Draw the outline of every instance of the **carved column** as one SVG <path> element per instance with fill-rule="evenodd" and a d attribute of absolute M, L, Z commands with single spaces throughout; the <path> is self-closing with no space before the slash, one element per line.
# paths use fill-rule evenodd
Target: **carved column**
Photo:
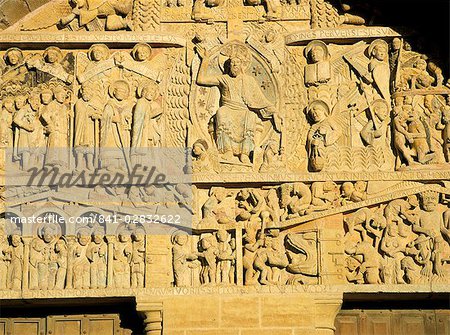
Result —
<path fill-rule="evenodd" d="M 67 236 L 68 248 L 67 271 L 67 275 L 66 288 L 70 289 L 73 288 L 73 257 L 74 245 L 76 242 L 76 237 L 74 236 L 69 236 L 68 238 Z"/>
<path fill-rule="evenodd" d="M 113 263 L 114 259 L 113 254 L 114 250 L 113 250 L 115 238 L 114 236 L 106 236 L 107 243 L 108 247 L 107 252 L 107 286 L 108 288 L 113 287 Z"/>
<path fill-rule="evenodd" d="M 163 302 L 141 302 L 143 303 L 138 302 L 136 307 L 138 312 L 144 319 L 145 335 L 162 335 L 163 325 Z"/>
<path fill-rule="evenodd" d="M 236 271 L 237 285 L 243 285 L 243 258 L 242 233 L 242 227 L 237 227 L 235 231 L 236 245 Z"/>
<path fill-rule="evenodd" d="M 335 320 L 337 315 L 340 310 L 342 304 L 343 296 L 342 292 L 337 294 L 327 294 L 326 296 L 320 297 L 315 298 L 315 320 L 316 335 L 333 335 L 335 332 Z"/>
<path fill-rule="evenodd" d="M 24 244 L 23 265 L 22 270 L 23 268 L 22 279 L 22 290 L 27 290 L 29 287 L 29 261 L 30 245 L 32 238 L 30 237 L 23 237 L 22 239 Z"/>

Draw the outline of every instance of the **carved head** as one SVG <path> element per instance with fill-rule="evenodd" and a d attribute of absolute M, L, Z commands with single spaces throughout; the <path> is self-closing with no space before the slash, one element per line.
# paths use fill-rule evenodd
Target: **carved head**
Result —
<path fill-rule="evenodd" d="M 359 180 L 361 181 L 356 181 L 354 185 L 355 186 L 355 190 L 359 191 L 360 192 L 365 192 L 367 189 L 367 182 L 365 181 L 363 181 Z"/>
<path fill-rule="evenodd" d="M 41 101 L 44 105 L 48 105 L 53 99 L 53 91 L 50 89 L 43 89 L 41 92 Z"/>
<path fill-rule="evenodd" d="M 100 234 L 96 233 L 95 232 L 92 238 L 94 243 L 99 244 L 102 242 L 103 238 L 104 237 Z"/>
<path fill-rule="evenodd" d="M 144 229 L 140 228 L 138 228 L 134 230 L 132 234 L 132 237 L 134 241 L 139 242 L 143 241 L 145 237 L 145 233 Z"/>
<path fill-rule="evenodd" d="M 20 94 L 16 96 L 15 101 L 15 105 L 17 110 L 18 110 L 25 106 L 28 98 L 26 94 Z"/>
<path fill-rule="evenodd" d="M 377 116 L 380 121 L 384 121 L 389 115 L 389 107 L 387 102 L 383 99 L 378 99 L 374 101 L 373 100 L 371 108 L 372 106 L 372 109 L 373 113 Z"/>
<path fill-rule="evenodd" d="M 222 48 L 221 54 L 226 56 L 228 58 L 224 64 L 225 72 L 229 74 L 231 77 L 235 77 L 245 72 L 248 67 L 251 63 L 252 56 L 249 49 L 245 45 L 232 43 L 227 45 Z"/>
<path fill-rule="evenodd" d="M 125 228 L 124 228 L 120 230 L 118 234 L 118 238 L 120 242 L 125 243 L 123 242 L 128 242 L 130 239 L 130 235 L 129 231 Z"/>
<path fill-rule="evenodd" d="M 201 248 L 204 250 L 208 250 L 212 245 L 210 238 L 210 236 L 208 236 L 201 239 Z"/>
<path fill-rule="evenodd" d="M 139 86 L 137 89 L 137 94 L 138 98 L 144 98 L 150 101 L 153 101 L 157 99 L 159 93 L 158 86 L 156 82 L 151 81 L 145 85 Z"/>
<path fill-rule="evenodd" d="M 233 56 L 234 57 L 230 58 L 230 63 L 229 72 L 230 76 L 235 77 L 243 73 L 244 73 L 244 65 L 243 61 L 241 57 Z"/>
<path fill-rule="evenodd" d="M 145 61 L 149 59 L 152 53 L 152 49 L 151 49 L 150 45 L 149 45 L 145 43 L 137 43 L 132 50 L 131 54 L 134 60 L 141 62 L 141 61 Z"/>
<path fill-rule="evenodd" d="M 45 226 L 42 232 L 42 240 L 43 238 L 44 242 L 49 243 L 53 241 L 56 236 L 56 233 L 54 229 L 50 226 Z"/>
<path fill-rule="evenodd" d="M 257 229 L 255 228 L 248 227 L 246 230 L 246 232 L 244 238 L 246 243 L 255 243 L 256 241 Z"/>
<path fill-rule="evenodd" d="M 17 48 L 9 48 L 4 55 L 4 60 L 8 65 L 13 66 L 14 66 L 22 62 L 23 58 L 23 54 L 21 50 Z"/>
<path fill-rule="evenodd" d="M 56 101 L 60 103 L 64 103 L 67 97 L 67 92 L 66 90 L 63 86 L 59 85 L 58 85 L 53 88 L 53 94 L 55 98 Z"/>
<path fill-rule="evenodd" d="M 426 71 L 427 65 L 427 63 L 425 59 L 420 58 L 414 63 L 413 67 L 421 71 Z"/>
<path fill-rule="evenodd" d="M 43 55 L 44 59 L 46 62 L 51 64 L 59 62 L 62 60 L 63 55 L 60 49 L 56 47 L 52 46 L 50 47 L 49 47 L 45 50 Z"/>
<path fill-rule="evenodd" d="M 96 62 L 107 59 L 109 55 L 109 49 L 106 45 L 102 44 L 95 44 L 90 47 L 90 48 L 87 54 L 89 59 Z"/>
<path fill-rule="evenodd" d="M 223 187 L 212 187 L 210 191 L 210 196 L 215 196 L 218 201 L 222 201 L 226 198 L 227 194 L 227 190 Z"/>
<path fill-rule="evenodd" d="M 341 187 L 342 196 L 346 197 L 350 197 L 352 194 L 354 190 L 354 185 L 350 182 L 344 182 Z"/>
<path fill-rule="evenodd" d="M 308 114 L 310 118 L 313 123 L 317 123 L 323 121 L 328 115 L 330 110 L 328 105 L 325 101 L 321 100 L 315 100 L 309 105 L 308 110 Z"/>
<path fill-rule="evenodd" d="M 13 113 L 15 109 L 15 102 L 14 97 L 10 96 L 7 96 L 7 97 L 3 99 L 3 106 L 9 113 Z"/>
<path fill-rule="evenodd" d="M 409 42 L 405 41 L 404 40 L 403 49 L 406 51 L 412 51 L 412 48 Z"/>
<path fill-rule="evenodd" d="M 102 227 L 98 226 L 93 233 L 92 239 L 96 244 L 100 244 L 103 240 L 103 238 L 105 234 L 104 229 Z"/>
<path fill-rule="evenodd" d="M 238 193 L 237 198 L 240 200 L 245 200 L 249 199 L 250 195 L 250 193 L 249 189 L 243 188 L 245 189 L 243 189 Z"/>
<path fill-rule="evenodd" d="M 55 247 L 55 251 L 58 252 L 59 252 L 65 249 L 65 241 L 61 239 L 60 239 L 56 242 Z"/>
<path fill-rule="evenodd" d="M 328 59 L 329 58 L 329 54 L 327 45 L 323 42 L 318 40 L 314 41 L 311 41 L 306 47 L 304 53 L 305 53 L 305 57 L 309 60 L 310 63 L 317 63 Z"/>
<path fill-rule="evenodd" d="M 114 98 L 119 101 L 122 101 L 128 98 L 130 94 L 130 89 L 129 85 L 126 81 L 122 80 L 117 80 L 110 85 L 109 90 L 110 96 Z"/>
<path fill-rule="evenodd" d="M 21 243 L 21 237 L 19 233 L 17 232 L 13 232 L 13 234 L 11 236 L 11 242 L 12 246 L 16 247 L 20 245 Z"/>
<path fill-rule="evenodd" d="M 91 235 L 88 229 L 84 228 L 83 228 L 79 230 L 77 234 L 78 242 L 80 245 L 85 246 L 89 243 L 91 239 Z"/>
<path fill-rule="evenodd" d="M 206 141 L 202 139 L 200 139 L 195 142 L 194 142 L 192 151 L 194 156 L 199 157 L 203 155 L 208 149 L 208 145 Z"/>
<path fill-rule="evenodd" d="M 420 203 L 419 204 L 419 200 L 418 197 L 414 194 L 407 197 L 407 199 L 408 203 L 412 206 L 410 207 L 418 207 Z"/>
<path fill-rule="evenodd" d="M 229 234 L 228 233 L 225 229 L 219 229 L 216 234 L 217 238 L 219 242 L 226 242 L 228 239 Z"/>
<path fill-rule="evenodd" d="M 383 40 L 379 39 L 375 39 L 370 45 L 368 49 L 368 52 L 370 57 L 378 60 L 379 61 L 383 61 L 387 60 L 388 52 L 388 47 L 387 43 Z"/>
<path fill-rule="evenodd" d="M 274 41 L 276 37 L 276 32 L 272 29 L 271 29 L 267 31 L 265 35 L 265 39 L 267 43 L 270 43 Z"/>
<path fill-rule="evenodd" d="M 397 37 L 393 39 L 392 44 L 392 49 L 395 51 L 400 50 L 400 49 L 402 45 L 402 41 L 398 38 Z"/>
<path fill-rule="evenodd" d="M 40 98 L 39 94 L 35 92 L 34 92 L 29 96 L 28 101 L 28 102 L 33 111 L 37 111 L 39 109 L 41 101 Z"/>
<path fill-rule="evenodd" d="M 439 193 L 434 191 L 427 191 L 420 193 L 420 201 L 422 209 L 428 212 L 432 212 L 432 211 L 436 210 L 437 207 L 439 202 Z"/>
<path fill-rule="evenodd" d="M 394 102 L 395 106 L 402 107 L 404 103 L 405 97 L 400 95 L 394 95 Z"/>

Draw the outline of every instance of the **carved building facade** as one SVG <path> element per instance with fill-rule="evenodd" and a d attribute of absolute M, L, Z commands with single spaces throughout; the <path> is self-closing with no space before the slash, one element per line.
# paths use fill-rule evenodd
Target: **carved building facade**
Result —
<path fill-rule="evenodd" d="M 438 62 L 416 51 L 408 36 L 388 27 L 371 26 L 345 6 L 339 9 L 324 0 L 295 1 L 171 0 L 80 1 L 51 0 L 1 32 L 0 129 L 2 192 L 0 246 L 0 297 L 5 308 L 0 316 L 0 334 L 140 334 L 151 335 L 224 334 L 378 334 L 450 334 L 449 292 L 450 270 L 450 86 Z M 22 186 L 21 182 L 31 167 L 55 167 L 75 177 L 82 171 L 129 171 L 145 158 L 147 150 L 158 148 L 190 148 L 183 171 L 192 178 L 192 184 L 175 184 L 155 214 L 170 213 L 169 204 L 189 213 L 184 222 L 159 220 L 161 232 L 155 233 L 151 222 L 136 219 L 153 204 L 158 188 L 123 185 L 107 187 Z M 424 295 L 448 301 L 421 312 L 414 305 L 406 313 L 387 306 L 389 301 L 404 297 L 420 302 Z M 383 292 L 384 307 L 346 310 L 347 301 L 369 303 L 378 292 Z M 94 220 L 93 224 L 71 222 L 70 217 L 98 217 L 114 217 L 114 221 Z M 52 222 L 25 224 L 14 218 L 58 218 Z"/>

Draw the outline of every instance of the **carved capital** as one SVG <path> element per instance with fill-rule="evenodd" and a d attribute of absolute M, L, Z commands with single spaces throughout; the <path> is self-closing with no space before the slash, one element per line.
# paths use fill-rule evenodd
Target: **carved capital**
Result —
<path fill-rule="evenodd" d="M 315 320 L 316 335 L 330 335 L 334 334 L 335 330 L 335 320 L 337 315 L 340 310 L 342 303 L 343 299 L 343 295 L 339 293 L 340 294 L 329 294 L 325 297 L 319 297 L 315 299 Z"/>
<path fill-rule="evenodd" d="M 148 335 L 162 335 L 163 325 L 163 302 L 138 302 L 136 308 L 139 314 L 144 318 L 145 334 Z"/>

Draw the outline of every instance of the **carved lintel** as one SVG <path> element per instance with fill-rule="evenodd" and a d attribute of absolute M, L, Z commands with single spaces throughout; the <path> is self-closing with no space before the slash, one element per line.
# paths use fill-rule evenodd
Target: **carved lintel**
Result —
<path fill-rule="evenodd" d="M 136 308 L 139 314 L 144 318 L 145 334 L 148 335 L 161 335 L 163 328 L 163 302 L 138 302 Z"/>

